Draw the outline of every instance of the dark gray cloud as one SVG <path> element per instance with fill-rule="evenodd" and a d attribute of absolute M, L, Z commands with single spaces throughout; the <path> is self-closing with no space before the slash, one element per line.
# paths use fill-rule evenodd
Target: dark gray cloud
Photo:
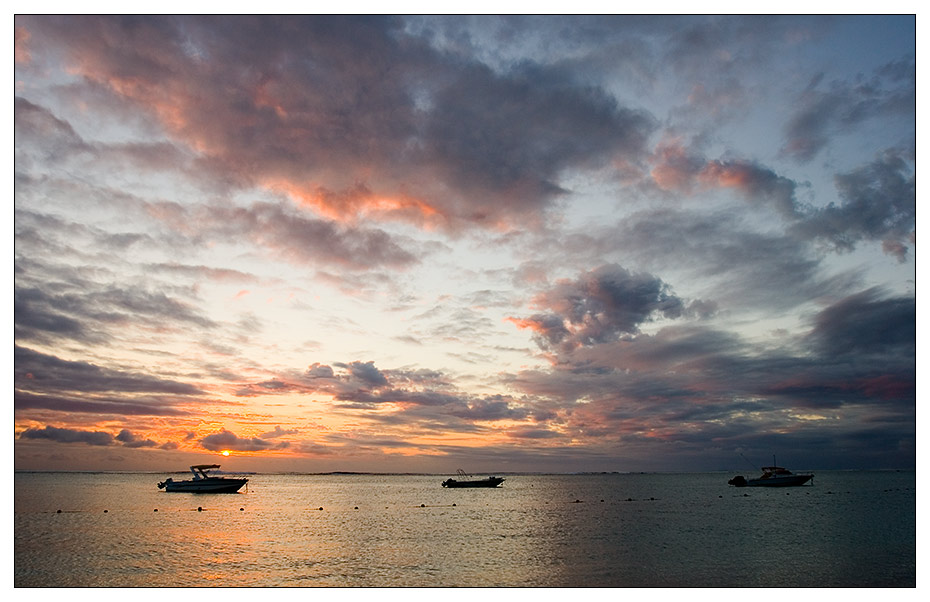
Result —
<path fill-rule="evenodd" d="M 838 193 L 843 202 L 838 205 L 831 203 L 826 207 L 814 210 L 793 228 L 802 237 L 825 241 L 839 251 L 851 251 L 862 241 L 882 241 L 884 251 L 896 256 L 902 262 L 906 257 L 907 249 L 916 225 L 916 174 L 911 164 L 899 152 L 887 151 L 879 156 L 871 163 L 847 173 L 838 174 L 835 178 Z"/>
<path fill-rule="evenodd" d="M 565 254 L 596 265 L 606 257 L 622 258 L 662 275 L 663 279 L 687 285 L 697 298 L 687 304 L 689 309 L 709 316 L 720 310 L 765 308 L 780 311 L 790 310 L 824 294 L 844 295 L 862 284 L 856 273 L 828 272 L 825 268 L 825 257 L 813 252 L 806 238 L 768 229 L 763 231 L 746 215 L 734 210 L 700 211 L 695 208 L 677 209 L 666 208 L 635 212 L 617 222 L 568 234 L 560 240 L 560 244 L 534 247 L 534 255 L 554 261 Z M 701 302 L 709 304 L 701 310 Z"/>
<path fill-rule="evenodd" d="M 813 316 L 810 331 L 803 337 L 784 341 L 782 346 L 759 348 L 737 336 L 700 325 L 668 326 L 651 335 L 641 334 L 589 346 L 560 350 L 550 370 L 528 370 L 511 376 L 510 385 L 534 399 L 549 399 L 549 408 L 560 418 L 560 431 L 578 438 L 591 437 L 601 439 L 646 437 L 707 451 L 709 447 L 751 447 L 759 451 L 787 447 L 812 456 L 831 438 L 862 439 L 846 450 L 857 457 L 906 457 L 914 447 L 915 428 L 911 420 L 916 410 L 915 309 L 914 298 L 890 296 L 875 288 L 842 298 Z M 875 421 L 875 426 L 863 428 L 864 421 Z"/>
<path fill-rule="evenodd" d="M 202 447 L 210 451 L 266 451 L 278 446 L 262 438 L 255 437 L 251 438 L 243 438 L 238 436 L 234 433 L 222 428 L 219 432 L 204 437 L 199 440 Z"/>
<path fill-rule="evenodd" d="M 617 265 L 606 265 L 581 275 L 576 281 L 563 281 L 535 297 L 535 304 L 549 311 L 526 318 L 514 318 L 513 322 L 524 328 L 531 328 L 544 348 L 571 350 L 580 346 L 588 346 L 615 340 L 622 335 L 639 333 L 641 324 L 659 317 L 677 319 L 689 313 L 688 303 L 670 292 L 670 286 L 651 274 L 633 273 Z"/>
<path fill-rule="evenodd" d="M 31 428 L 27 429 L 20 434 L 20 439 L 29 439 L 48 440 L 61 443 L 85 443 L 89 445 L 100 446 L 105 446 L 112 445 L 114 441 L 114 437 L 109 433 L 101 431 L 85 431 L 51 426 L 47 426 L 41 429 L 37 428 Z"/>
<path fill-rule="evenodd" d="M 277 257 L 297 263 L 311 262 L 329 266 L 334 264 L 340 268 L 361 269 L 385 266 L 402 267 L 416 263 L 418 259 L 414 253 L 404 248 L 399 241 L 380 229 L 342 226 L 331 220 L 315 219 L 280 205 L 257 203 L 246 209 L 219 207 L 206 208 L 194 217 L 202 229 L 200 235 L 220 239 L 245 237 L 270 251 Z"/>
<path fill-rule="evenodd" d="M 373 361 L 365 362 L 356 361 L 349 364 L 336 364 L 337 366 L 348 370 L 350 380 L 357 383 L 362 387 L 379 388 L 387 385 L 388 381 L 381 371 L 375 367 Z"/>
<path fill-rule="evenodd" d="M 475 430 L 474 422 L 510 420 L 521 420 L 530 415 L 526 405 L 511 397 L 499 395 L 474 395 L 457 389 L 452 377 L 439 371 L 427 369 L 401 369 L 381 370 L 372 362 L 355 361 L 348 363 L 336 363 L 339 373 L 330 366 L 317 363 L 309 367 L 305 373 L 285 380 L 271 390 L 261 390 L 255 385 L 240 387 L 240 394 L 263 395 L 278 393 L 278 389 L 289 392 L 298 392 L 311 397 L 315 394 L 331 395 L 342 408 L 365 412 L 393 403 L 399 407 L 390 415 L 366 414 L 366 419 L 385 424 L 415 423 L 430 431 L 454 430 L 464 432 Z"/>
<path fill-rule="evenodd" d="M 56 394 L 44 392 L 38 393 L 16 390 L 14 394 L 14 410 L 18 412 L 39 409 L 72 414 L 81 413 L 108 416 L 183 416 L 191 414 L 189 410 L 172 407 L 177 399 L 167 399 L 149 396 L 140 397 L 136 396 L 124 397 L 117 395 L 102 397 L 98 395 L 88 396 L 82 393 L 70 393 Z"/>
<path fill-rule="evenodd" d="M 485 67 L 469 66 L 459 70 L 457 78 L 435 94 L 423 144 L 427 156 L 439 164 L 437 169 L 451 185 L 471 198 L 488 200 L 460 209 L 464 216 L 480 223 L 502 217 L 515 218 L 539 209 L 540 203 L 565 192 L 558 184 L 559 175 L 568 167 L 600 167 L 615 156 L 638 156 L 644 148 L 647 137 L 655 127 L 654 119 L 644 112 L 619 107 L 614 99 L 598 88 L 580 86 L 557 70 L 526 64 L 502 77 Z M 513 215 L 500 215 L 503 210 Z"/>
<path fill-rule="evenodd" d="M 814 320 L 814 327 L 807 337 L 815 348 L 826 357 L 854 355 L 862 357 L 875 356 L 909 357 L 916 353 L 916 303 L 914 298 L 886 297 L 880 289 L 873 288 L 843 299 L 820 312 Z"/>
<path fill-rule="evenodd" d="M 190 384 L 142 373 L 135 373 L 98 366 L 89 362 L 66 360 L 17 345 L 14 349 L 14 383 L 17 389 L 29 392 L 86 392 L 157 393 L 184 396 L 194 396 L 203 394 L 202 390 Z"/>
<path fill-rule="evenodd" d="M 797 101 L 794 116 L 786 123 L 784 152 L 799 161 L 811 161 L 827 144 L 831 138 L 867 120 L 884 115 L 900 116 L 904 118 L 912 117 L 916 111 L 916 66 L 913 57 L 905 57 L 876 69 L 871 75 L 861 74 L 853 81 L 833 80 L 824 83 L 824 73 L 817 74 Z"/>
<path fill-rule="evenodd" d="M 91 149 L 75 131 L 67 121 L 58 118 L 49 110 L 23 98 L 15 97 L 14 102 L 14 131 L 17 138 L 17 164 L 23 167 L 22 162 L 27 161 L 31 167 L 32 160 L 52 161 L 57 162 L 63 156 L 67 157 L 77 153 L 86 152 Z"/>
<path fill-rule="evenodd" d="M 142 439 L 127 429 L 123 429 L 115 436 L 115 440 L 119 441 L 126 447 L 134 448 L 149 447 L 158 447 L 158 443 L 150 439 Z"/>
<path fill-rule="evenodd" d="M 112 269 L 117 269 L 121 262 L 116 260 L 95 265 L 100 259 L 69 249 L 21 244 L 17 235 L 16 280 L 14 291 L 14 323 L 18 340 L 55 344 L 63 339 L 92 344 L 107 343 L 124 330 L 127 324 L 140 324 L 155 329 L 168 328 L 172 330 L 195 328 L 208 330 L 219 326 L 191 303 L 193 289 L 163 284 L 141 275 L 117 277 Z M 77 260 L 78 266 L 62 260 L 63 256 Z M 61 230 L 62 238 L 67 240 L 67 230 Z"/>

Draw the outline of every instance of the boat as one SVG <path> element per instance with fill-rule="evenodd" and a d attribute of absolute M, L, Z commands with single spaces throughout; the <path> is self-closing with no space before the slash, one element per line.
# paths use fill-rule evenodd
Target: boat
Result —
<path fill-rule="evenodd" d="M 194 465 L 189 467 L 193 475 L 193 480 L 174 481 L 171 477 L 158 484 L 158 488 L 163 489 L 167 492 L 210 493 L 235 493 L 248 482 L 248 478 L 215 476 L 208 472 L 220 468 L 220 465 Z"/>
<path fill-rule="evenodd" d="M 458 480 L 450 478 L 441 483 L 443 487 L 452 488 L 475 488 L 480 487 L 491 488 L 498 487 L 505 479 L 501 477 L 491 476 L 485 479 L 472 479 L 470 475 L 466 474 L 463 470 L 459 469 L 458 474 L 464 480 Z"/>
<path fill-rule="evenodd" d="M 747 479 L 741 475 L 735 477 L 729 480 L 728 484 L 738 487 L 770 487 L 799 486 L 813 480 L 814 474 L 795 474 L 783 467 L 775 466 L 762 467 L 762 475 L 754 479 Z"/>

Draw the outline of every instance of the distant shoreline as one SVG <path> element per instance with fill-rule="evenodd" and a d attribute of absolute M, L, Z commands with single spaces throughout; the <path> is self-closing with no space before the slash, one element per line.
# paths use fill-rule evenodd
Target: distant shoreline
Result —
<path fill-rule="evenodd" d="M 477 471 L 472 474 L 481 475 L 488 474 L 512 476 L 553 476 L 646 475 L 707 474 L 719 474 L 739 472 L 733 469 L 719 469 L 706 471 L 601 471 L 579 472 L 487 472 Z M 260 471 L 220 471 L 221 474 L 318 476 L 412 476 L 435 477 L 447 476 L 454 473 L 385 472 L 366 472 L 344 471 L 313 472 L 275 471 L 264 472 Z M 188 474 L 187 470 L 166 470 L 162 471 L 148 470 L 60 470 L 14 469 L 14 474 L 148 474 L 156 475 L 169 474 Z M 917 468 L 876 468 L 854 469 L 815 469 L 805 469 L 805 471 L 842 472 L 915 472 Z"/>

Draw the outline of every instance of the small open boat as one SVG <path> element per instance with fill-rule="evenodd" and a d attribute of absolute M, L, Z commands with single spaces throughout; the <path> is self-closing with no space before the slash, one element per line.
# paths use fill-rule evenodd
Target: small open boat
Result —
<path fill-rule="evenodd" d="M 814 474 L 795 474 L 785 468 L 777 466 L 771 466 L 769 467 L 762 467 L 762 475 L 754 479 L 747 479 L 741 475 L 735 477 L 729 480 L 728 484 L 738 487 L 743 487 L 747 486 L 754 487 L 768 487 L 799 486 L 813 480 Z"/>
<path fill-rule="evenodd" d="M 220 465 L 196 465 L 189 467 L 193 475 L 193 480 L 174 481 L 171 477 L 158 484 L 158 488 L 163 489 L 167 492 L 210 493 L 235 493 L 248 482 L 247 478 L 226 477 L 209 474 L 209 470 L 220 469 Z"/>
<path fill-rule="evenodd" d="M 458 480 L 451 478 L 442 482 L 442 487 L 453 488 L 469 488 L 482 487 L 491 488 L 498 487 L 505 479 L 500 477 L 492 476 L 485 479 L 472 479 L 470 475 L 466 474 L 463 470 L 459 469 L 458 473 L 462 480 Z"/>

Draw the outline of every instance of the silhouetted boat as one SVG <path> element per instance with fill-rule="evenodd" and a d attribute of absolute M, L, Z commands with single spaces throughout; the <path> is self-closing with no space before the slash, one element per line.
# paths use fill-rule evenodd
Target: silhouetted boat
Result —
<path fill-rule="evenodd" d="M 762 467 L 762 475 L 754 479 L 747 479 L 741 475 L 729 480 L 728 484 L 738 487 L 743 487 L 747 486 L 754 487 L 770 487 L 799 486 L 813 480 L 814 474 L 794 474 L 785 468 L 776 466 Z"/>
<path fill-rule="evenodd" d="M 235 493 L 248 482 L 248 478 L 239 478 L 216 476 L 211 475 L 207 472 L 221 467 L 218 465 L 194 465 L 189 468 L 194 475 L 192 480 L 174 481 L 171 477 L 158 484 L 158 488 L 163 489 L 167 492 L 212 493 Z"/>
<path fill-rule="evenodd" d="M 500 477 L 492 476 L 485 479 L 471 479 L 470 475 L 467 475 L 463 470 L 459 469 L 457 474 L 464 479 L 458 480 L 451 478 L 442 482 L 442 487 L 453 488 L 471 488 L 484 487 L 489 488 L 498 487 L 505 479 Z"/>

